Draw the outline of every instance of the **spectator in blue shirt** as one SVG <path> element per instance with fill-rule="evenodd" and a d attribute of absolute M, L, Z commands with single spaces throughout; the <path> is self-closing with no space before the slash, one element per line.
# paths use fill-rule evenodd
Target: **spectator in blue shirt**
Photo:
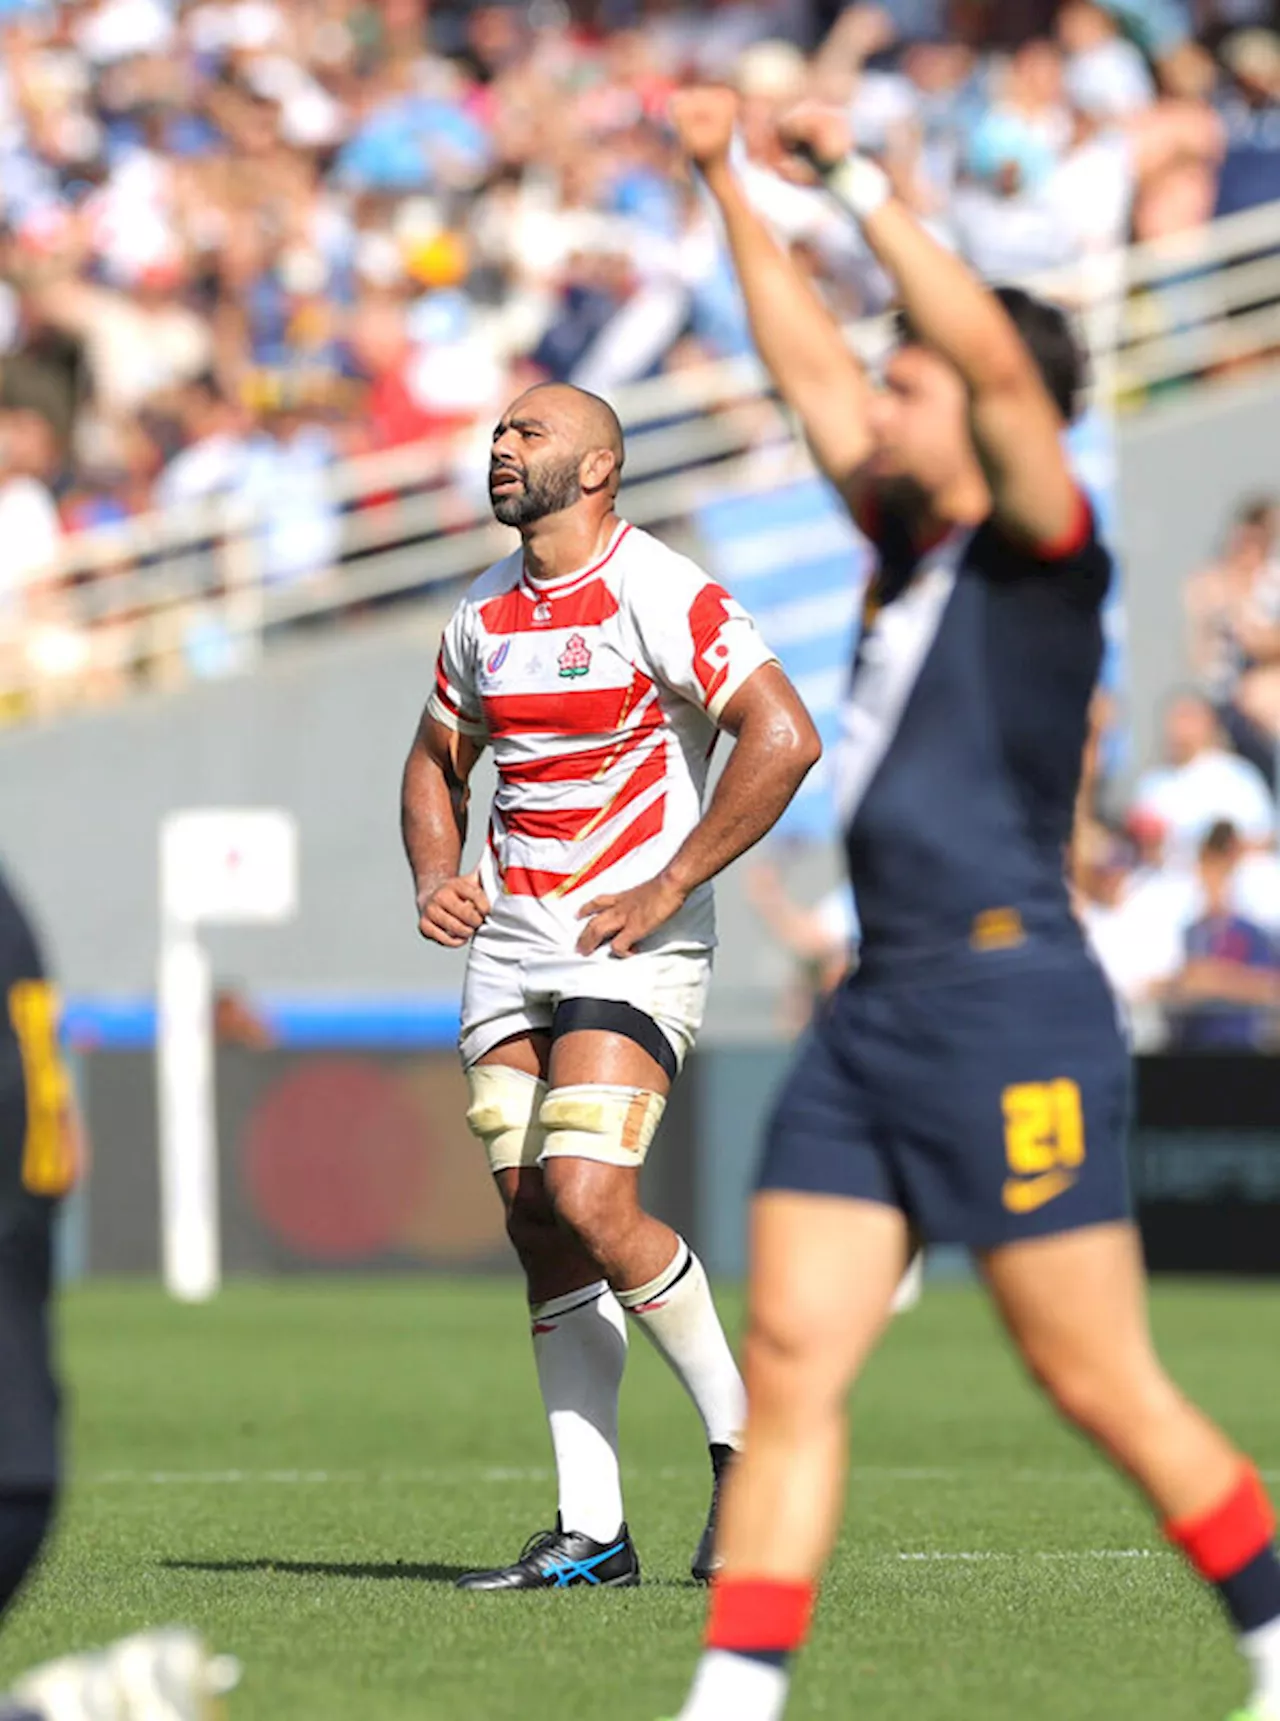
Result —
<path fill-rule="evenodd" d="M 1231 824 L 1222 820 L 1211 828 L 1201 845 L 1197 869 L 1204 902 L 1203 914 L 1186 929 L 1184 967 L 1171 983 L 1168 999 L 1173 1019 L 1173 1042 L 1180 1050 L 1263 1050 L 1269 1041 L 1274 1012 L 1280 1004 L 1280 951 L 1271 935 L 1231 907 L 1232 880 L 1246 851 L 1242 838 Z"/>
<path fill-rule="evenodd" d="M 1232 87 L 1218 103 L 1227 138 L 1227 150 L 1220 174 L 1216 214 L 1225 215 L 1280 199 L 1280 34 L 1268 29 L 1249 29 L 1227 37 L 1219 53 L 1232 78 Z"/>

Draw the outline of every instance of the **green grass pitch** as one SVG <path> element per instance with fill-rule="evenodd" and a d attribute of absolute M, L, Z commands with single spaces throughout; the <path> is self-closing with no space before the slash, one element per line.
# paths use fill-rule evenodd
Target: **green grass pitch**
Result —
<path fill-rule="evenodd" d="M 161 1620 L 191 1621 L 246 1663 L 232 1721 L 651 1721 L 678 1708 L 700 1633 L 704 1599 L 685 1576 L 705 1505 L 707 1478 L 698 1424 L 644 1341 L 634 1342 L 623 1413 L 630 1514 L 648 1579 L 638 1592 L 466 1598 L 450 1588 L 456 1571 L 509 1554 L 554 1514 L 548 1454 L 516 1283 L 327 1281 L 234 1286 L 210 1308 L 176 1308 L 147 1286 L 101 1285 L 73 1290 L 63 1304 L 64 1367 L 73 1400 L 73 1482 L 52 1558 L 0 1637 L 0 1682 L 31 1661 Z M 974 1289 L 942 1285 L 893 1330 L 857 1396 L 850 1512 L 789 1714 L 875 1721 L 1220 1721 L 1242 1694 L 1242 1674 L 1217 1611 L 1162 1548 L 1140 1505 L 1050 1418 L 1020 1378 Z M 1280 1289 L 1169 1285 L 1156 1291 L 1157 1330 L 1175 1371 L 1280 1480 Z"/>

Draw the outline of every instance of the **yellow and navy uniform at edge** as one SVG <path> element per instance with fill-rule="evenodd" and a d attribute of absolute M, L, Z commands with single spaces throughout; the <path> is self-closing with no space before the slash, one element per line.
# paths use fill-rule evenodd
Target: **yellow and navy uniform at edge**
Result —
<path fill-rule="evenodd" d="M 52 1490 L 58 1477 L 57 1392 L 50 1366 L 47 1311 L 51 1285 L 53 1223 L 58 1198 L 67 1191 L 74 1174 L 67 1118 L 70 1087 L 58 1042 L 58 999 L 45 970 L 34 931 L 4 880 L 0 878 L 0 1177 L 0 1381 L 0 1490 Z"/>

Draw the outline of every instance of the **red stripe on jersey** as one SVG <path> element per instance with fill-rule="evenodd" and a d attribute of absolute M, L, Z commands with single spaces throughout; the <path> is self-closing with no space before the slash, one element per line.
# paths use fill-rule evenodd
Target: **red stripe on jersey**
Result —
<path fill-rule="evenodd" d="M 567 874 L 520 866 L 507 867 L 502 876 L 503 889 L 509 894 L 542 897 L 577 889 L 589 883 L 662 831 L 665 819 L 665 792 L 647 808 L 597 856 L 577 873 Z"/>
<path fill-rule="evenodd" d="M 518 808 L 505 810 L 501 816 L 506 834 L 534 839 L 548 839 L 570 842 L 576 841 L 596 814 L 596 809 L 574 807 L 562 809 L 528 809 Z"/>
<path fill-rule="evenodd" d="M 704 701 L 710 706 L 727 678 L 729 667 L 728 649 L 718 644 L 720 632 L 729 618 L 729 594 L 719 585 L 709 581 L 698 593 L 689 611 L 689 624 L 694 650 L 694 669 L 703 691 Z"/>
<path fill-rule="evenodd" d="M 552 693 L 493 695 L 483 700 L 491 736 L 495 739 L 510 735 L 533 734 L 570 737 L 624 730 L 625 721 L 653 686 L 649 678 L 637 670 L 629 687 L 565 690 Z M 663 721 L 657 700 L 635 730 L 657 727 Z M 617 744 L 624 748 L 633 743 L 631 734 L 624 734 Z"/>
<path fill-rule="evenodd" d="M 665 792 L 653 802 L 588 866 L 568 879 L 559 889 L 561 894 L 584 886 L 595 879 L 662 831 L 665 819 L 665 805 L 666 797 Z"/>
<path fill-rule="evenodd" d="M 618 727 L 626 706 L 628 688 L 615 687 L 603 689 L 485 696 L 483 702 L 490 733 L 495 740 L 515 735 L 541 734 L 565 736 L 608 733 Z"/>
<path fill-rule="evenodd" d="M 545 630 L 550 627 L 578 627 L 600 625 L 618 614 L 619 605 L 604 580 L 594 579 L 590 583 L 560 597 L 553 592 L 543 595 L 532 595 L 523 587 L 514 588 L 481 606 L 480 615 L 484 628 L 490 635 L 504 636 Z"/>
<path fill-rule="evenodd" d="M 643 760 L 610 801 L 601 808 L 579 832 L 581 838 L 590 835 L 593 828 L 598 828 L 629 806 L 646 792 L 664 780 L 666 775 L 666 748 L 660 744 Z"/>
<path fill-rule="evenodd" d="M 649 734 L 662 726 L 663 718 L 660 703 L 655 699 L 632 730 L 606 745 L 540 758 L 510 762 L 498 761 L 498 772 L 504 784 L 519 785 L 574 781 L 594 781 L 638 748 Z"/>
<path fill-rule="evenodd" d="M 666 773 L 666 748 L 660 745 L 648 755 L 608 802 L 599 808 L 527 809 L 519 807 L 505 809 L 500 816 L 506 833 L 510 835 L 572 842 L 584 839 L 664 780 Z"/>
<path fill-rule="evenodd" d="M 587 749 L 574 753 L 507 763 L 499 761 L 498 770 L 504 783 L 544 783 L 570 781 L 585 781 L 594 778 L 616 753 L 616 742 L 609 745 Z"/>

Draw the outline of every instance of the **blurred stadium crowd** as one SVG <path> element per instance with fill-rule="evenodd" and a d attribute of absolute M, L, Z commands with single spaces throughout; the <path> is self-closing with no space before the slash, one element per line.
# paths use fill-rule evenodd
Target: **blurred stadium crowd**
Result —
<path fill-rule="evenodd" d="M 1189 655 L 1198 683 L 1171 699 L 1164 714 L 1162 759 L 1139 777 L 1125 805 L 1108 809 L 1106 788 L 1096 789 L 1077 832 L 1076 881 L 1082 914 L 1098 953 L 1146 1044 L 1169 1039 L 1182 1049 L 1280 1049 L 1280 856 L 1277 851 L 1277 759 L 1280 754 L 1280 510 L 1272 497 L 1244 501 L 1229 524 L 1219 557 L 1192 577 L 1185 592 Z"/>
<path fill-rule="evenodd" d="M 521 385 L 549 376 L 602 392 L 750 350 L 740 299 L 708 204 L 683 169 L 664 116 L 670 91 L 691 77 L 728 80 L 742 94 L 741 169 L 751 194 L 844 318 L 882 310 L 888 291 L 850 223 L 776 173 L 775 115 L 808 94 L 849 106 L 859 141 L 884 160 L 900 192 L 989 278 L 1023 276 L 1280 199 L 1280 21 L 1274 0 L 892 0 L 840 10 L 809 0 L 552 0 L 471 6 L 414 0 L 0 0 L 0 666 L 79 699 L 98 666 L 71 611 L 59 558 L 71 535 L 208 499 L 233 497 L 262 515 L 263 577 L 277 588 L 323 576 L 340 560 L 344 504 L 329 488 L 333 466 L 353 454 L 421 447 L 421 485 L 448 497 L 458 455 Z M 1168 712 L 1165 764 L 1083 827 L 1078 873 L 1082 901 L 1118 987 L 1135 1008 L 1176 1005 L 1182 1033 L 1265 1041 L 1280 997 L 1280 863 L 1275 854 L 1274 762 L 1280 731 L 1280 565 L 1274 504 L 1244 506 L 1216 563 L 1194 579 L 1186 597 L 1197 688 Z M 839 911 L 806 933 L 766 883 L 759 902 L 805 958 L 848 936 Z M 183 639 L 189 673 L 219 673 L 227 640 L 215 630 Z M 0 698 L 0 716 L 26 715 L 33 702 Z"/>
<path fill-rule="evenodd" d="M 61 534 L 212 493 L 303 498 L 278 543 L 274 578 L 298 577 L 331 558 L 334 523 L 315 500 L 326 465 L 350 452 L 452 437 L 532 376 L 566 377 L 598 390 L 746 347 L 745 325 L 725 257 L 704 202 L 683 173 L 663 116 L 669 90 L 690 76 L 730 79 L 744 94 L 743 165 L 754 195 L 848 315 L 879 308 L 884 289 L 847 223 L 773 173 L 771 115 L 805 93 L 850 104 L 863 145 L 882 153 L 903 192 L 991 276 L 1028 272 L 1127 240 L 1171 233 L 1280 195 L 1280 41 L 1270 0 L 1105 0 L 893 0 L 827 17 L 805 0 L 728 0 L 695 7 L 659 0 L 451 7 L 422 0 L 4 0 L 0 108 L 0 508 L 8 607 L 51 560 Z"/>

